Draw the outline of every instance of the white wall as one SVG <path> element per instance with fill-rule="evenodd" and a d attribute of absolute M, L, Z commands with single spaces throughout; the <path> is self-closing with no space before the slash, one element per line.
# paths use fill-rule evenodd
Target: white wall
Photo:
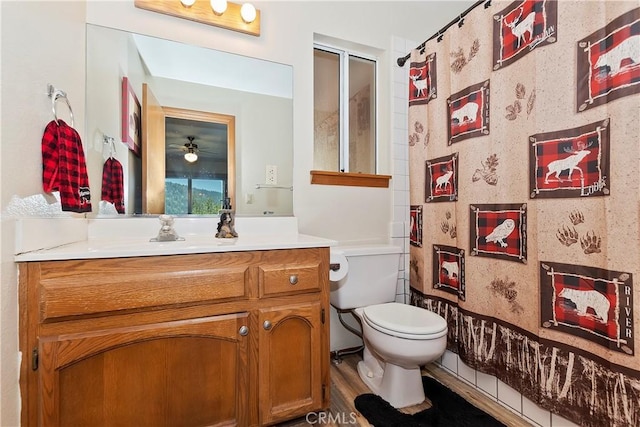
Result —
<path fill-rule="evenodd" d="M 14 237 L 14 222 L 4 214 L 7 205 L 13 195 L 25 196 L 41 192 L 41 140 L 44 127 L 52 119 L 51 103 L 46 94 L 46 86 L 50 83 L 67 91 L 71 102 L 76 123 L 84 123 L 84 50 L 85 4 L 80 2 L 57 3 L 45 2 L 11 2 L 1 1 L 0 5 L 1 11 L 1 91 L 0 159 L 2 174 L 0 181 L 0 204 L 2 233 L 0 275 L 0 347 L 0 388 L 1 402 L 0 425 L 10 427 L 19 425 L 20 403 L 18 382 L 19 378 L 17 279 L 16 267 L 13 261 Z M 60 117 L 66 120 L 68 116 L 63 106 L 58 106 Z"/>
<path fill-rule="evenodd" d="M 384 156 L 379 169 L 380 173 L 393 174 L 399 159 L 392 154 L 393 120 L 392 74 L 397 52 L 393 51 L 392 35 L 411 40 L 424 40 L 471 4 L 471 1 L 377 2 L 342 1 L 338 2 L 285 1 L 255 2 L 261 13 L 262 34 L 259 38 L 137 9 L 132 0 L 103 1 L 1 1 L 1 67 L 0 190 L 0 211 L 4 212 L 13 194 L 23 197 L 41 192 L 41 162 L 40 143 L 44 127 L 51 118 L 51 103 L 45 93 L 47 84 L 51 83 L 68 93 L 77 126 L 84 141 L 85 99 L 85 26 L 87 22 L 237 53 L 292 65 L 294 70 L 294 213 L 298 218 L 300 232 L 347 241 L 389 238 L 391 222 L 405 216 L 394 207 L 395 176 L 390 189 L 383 189 L 310 185 L 309 172 L 312 168 L 313 136 L 313 41 L 315 33 L 369 46 L 384 53 L 380 56 L 378 130 Z M 1 218 L 2 260 L 0 267 L 0 330 L 1 392 L 0 426 L 19 426 L 19 378 L 17 283 L 16 269 L 13 260 L 14 221 L 4 213 Z M 58 106 L 61 117 L 66 118 L 63 105 Z M 100 197 L 94 192 L 95 204 Z"/>

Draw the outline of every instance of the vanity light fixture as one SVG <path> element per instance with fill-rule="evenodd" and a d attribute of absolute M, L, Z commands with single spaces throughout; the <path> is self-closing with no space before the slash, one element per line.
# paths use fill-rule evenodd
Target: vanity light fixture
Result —
<path fill-rule="evenodd" d="M 135 7 L 198 22 L 248 34 L 255 36 L 260 36 L 260 12 L 251 3 L 240 4 L 223 0 L 134 0 Z"/>
<path fill-rule="evenodd" d="M 244 3 L 241 7 L 241 11 L 240 11 L 243 21 L 248 24 L 252 23 L 256 18 L 256 8 L 250 3 Z"/>
<path fill-rule="evenodd" d="M 225 13 L 227 9 L 228 3 L 227 5 L 227 0 L 210 0 L 210 4 L 213 11 L 216 15 L 220 16 Z"/>

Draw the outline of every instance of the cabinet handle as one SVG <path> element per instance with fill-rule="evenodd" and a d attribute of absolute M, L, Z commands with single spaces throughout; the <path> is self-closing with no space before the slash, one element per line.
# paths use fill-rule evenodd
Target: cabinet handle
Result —
<path fill-rule="evenodd" d="M 272 328 L 272 324 L 269 320 L 265 320 L 263 324 L 263 328 L 266 330 L 270 330 Z"/>
<path fill-rule="evenodd" d="M 248 327 L 246 326 L 241 326 L 239 330 L 239 334 L 242 336 L 244 336 L 248 335 L 249 331 Z"/>
<path fill-rule="evenodd" d="M 298 276 L 296 275 L 291 275 L 289 279 L 291 285 L 296 285 L 298 282 Z"/>

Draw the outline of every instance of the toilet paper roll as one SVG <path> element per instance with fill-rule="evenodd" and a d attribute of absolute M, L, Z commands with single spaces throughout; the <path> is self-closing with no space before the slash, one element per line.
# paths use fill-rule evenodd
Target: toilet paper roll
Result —
<path fill-rule="evenodd" d="M 348 262 L 345 256 L 341 253 L 333 253 L 333 251 L 330 255 L 330 269 L 329 273 L 330 281 L 336 282 L 342 279 L 347 275 L 348 271 Z"/>

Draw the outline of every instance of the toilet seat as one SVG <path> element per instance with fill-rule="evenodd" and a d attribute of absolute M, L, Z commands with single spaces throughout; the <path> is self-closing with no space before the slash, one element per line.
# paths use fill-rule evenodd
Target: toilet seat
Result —
<path fill-rule="evenodd" d="M 362 312 L 364 320 L 373 328 L 385 334 L 407 339 L 420 340 L 426 340 L 439 338 L 447 334 L 447 324 L 445 319 L 435 313 L 425 309 L 410 305 L 392 302 L 365 307 Z"/>

